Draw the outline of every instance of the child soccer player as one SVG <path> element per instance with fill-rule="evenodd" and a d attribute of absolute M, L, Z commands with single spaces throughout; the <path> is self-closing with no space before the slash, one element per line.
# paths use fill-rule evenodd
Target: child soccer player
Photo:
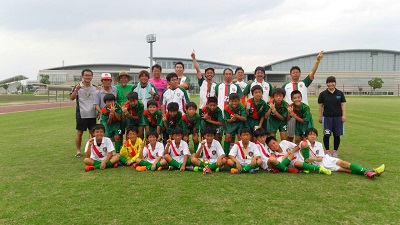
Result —
<path fill-rule="evenodd" d="M 183 135 L 183 131 L 181 127 L 176 127 L 172 129 L 171 134 L 171 138 L 174 140 L 168 139 L 167 141 L 167 145 L 166 143 L 164 154 L 164 158 L 168 163 L 170 165 L 169 169 L 171 170 L 175 168 L 180 170 L 181 171 L 185 171 L 188 165 L 191 165 L 191 162 L 189 149 L 188 144 L 184 141 L 182 139 Z"/>
<path fill-rule="evenodd" d="M 143 102 L 138 100 L 138 93 L 134 92 L 131 92 L 127 94 L 128 100 L 121 108 L 123 113 L 122 119 L 124 120 L 125 118 L 127 126 L 128 127 L 133 126 L 138 127 L 138 134 L 141 139 L 143 139 L 144 135 L 144 130 L 143 126 L 140 126 L 141 121 L 144 110 L 144 106 Z"/>
<path fill-rule="evenodd" d="M 323 140 L 327 155 L 330 155 L 331 153 L 329 146 L 329 140 L 332 133 L 334 137 L 334 144 L 333 157 L 337 157 L 338 153 L 337 151 L 339 147 L 340 143 L 340 136 L 343 135 L 343 127 L 346 120 L 346 109 L 345 104 L 346 100 L 343 92 L 337 89 L 336 88 L 336 78 L 333 76 L 329 76 L 326 80 L 327 89 L 321 92 L 318 98 L 319 108 L 319 117 L 318 121 L 323 124 L 324 135 Z"/>
<path fill-rule="evenodd" d="M 298 147 L 293 143 L 286 141 L 282 141 L 281 144 L 278 143 L 275 137 L 272 136 L 267 138 L 267 132 L 264 128 L 260 128 L 254 131 L 254 136 L 257 140 L 256 144 L 259 149 L 262 161 L 261 168 L 270 171 L 270 169 L 273 173 L 277 173 L 280 171 L 285 172 L 296 173 L 300 172 L 296 169 L 290 168 L 288 167 L 290 163 L 294 156 L 292 150 L 293 149 Z"/>
<path fill-rule="evenodd" d="M 164 152 L 164 148 L 163 144 L 157 141 L 157 140 L 159 136 L 157 132 L 155 131 L 150 131 L 146 134 L 147 136 L 147 140 L 149 144 L 144 143 L 144 147 L 142 151 L 140 151 L 139 156 L 136 160 L 136 163 L 139 165 L 136 167 L 136 171 L 140 172 L 141 171 L 151 170 L 153 171 L 158 170 L 158 171 L 162 170 L 162 166 L 166 165 L 166 161 L 167 160 L 163 159 Z"/>
<path fill-rule="evenodd" d="M 121 145 L 121 141 L 120 134 L 122 134 L 122 132 L 120 128 L 120 123 L 122 111 L 120 107 L 116 104 L 116 97 L 112 94 L 106 94 L 104 97 L 104 101 L 106 105 L 102 110 L 101 119 L 101 123 L 105 128 L 105 136 L 111 138 L 114 142 L 115 140 L 115 146 L 116 154 L 120 152 Z"/>
<path fill-rule="evenodd" d="M 182 114 L 180 110 L 179 112 L 179 107 L 178 103 L 174 102 L 170 102 L 167 107 L 168 111 L 163 118 L 164 127 L 166 131 L 166 135 L 170 135 L 171 135 L 172 129 L 176 127 L 182 127 Z M 167 137 L 168 136 L 164 137 L 164 140 L 166 140 L 169 138 Z"/>
<path fill-rule="evenodd" d="M 296 90 L 291 93 L 291 98 L 293 103 L 289 105 L 287 109 L 290 116 L 296 119 L 295 126 L 295 140 L 296 144 L 299 144 L 307 128 L 311 128 L 314 127 L 312 116 L 310 111 L 310 107 L 306 104 L 302 102 L 302 95 L 300 91 Z"/>
<path fill-rule="evenodd" d="M 276 133 L 279 129 L 280 135 L 280 139 L 282 140 L 286 140 L 287 138 L 287 118 L 288 114 L 287 107 L 289 106 L 287 102 L 283 100 L 285 96 L 286 92 L 283 88 L 276 88 L 273 92 L 273 99 L 269 104 L 270 109 L 271 107 L 271 112 L 269 117 L 268 118 L 268 122 L 267 131 L 270 135 L 271 136 L 276 136 Z"/>
<path fill-rule="evenodd" d="M 243 125 L 246 120 L 246 112 L 245 108 L 240 102 L 240 98 L 239 94 L 235 93 L 231 93 L 229 96 L 229 105 L 227 105 L 224 109 L 224 118 L 225 122 L 224 127 L 225 134 L 224 151 L 227 156 L 228 156 L 230 148 L 232 142 L 232 145 L 234 143 L 236 134 L 239 134 L 240 130 L 242 129 Z"/>
<path fill-rule="evenodd" d="M 226 163 L 231 167 L 231 174 L 240 174 L 241 172 L 245 172 L 254 173 L 254 169 L 258 168 L 262 162 L 260 157 L 260 153 L 257 146 L 251 141 L 251 130 L 248 128 L 242 128 L 240 131 L 240 141 L 236 142 L 229 153 L 229 158 Z"/>
<path fill-rule="evenodd" d="M 268 118 L 271 111 L 270 108 L 264 100 L 262 99 L 263 95 L 263 89 L 260 85 L 256 85 L 251 88 L 251 92 L 253 96 L 252 98 L 247 100 L 246 110 L 247 118 L 246 123 L 246 127 L 250 128 L 252 131 L 257 130 L 257 129 L 262 127 L 264 122 L 265 118 Z"/>
<path fill-rule="evenodd" d="M 332 171 L 347 172 L 356 174 L 363 175 L 369 178 L 372 178 L 376 176 L 380 176 L 385 170 L 385 166 L 384 164 L 379 167 L 372 170 L 362 167 L 356 164 L 347 162 L 335 157 L 325 154 L 321 143 L 315 140 L 318 135 L 318 131 L 314 128 L 308 128 L 305 133 L 306 137 L 300 144 L 302 154 L 299 154 L 299 160 L 303 160 L 309 164 L 322 166 Z"/>
<path fill-rule="evenodd" d="M 138 128 L 133 126 L 128 126 L 127 129 L 126 136 L 126 140 L 123 145 L 120 152 L 120 157 L 119 161 L 123 164 L 130 166 L 135 163 L 136 160 L 139 156 L 140 152 L 143 147 L 142 143 L 142 139 L 138 136 Z"/>
<path fill-rule="evenodd" d="M 182 116 L 182 126 L 184 134 L 184 141 L 188 143 L 189 143 L 189 135 L 192 135 L 193 145 L 194 143 L 194 149 L 197 149 L 199 144 L 198 137 L 198 133 L 200 129 L 200 119 L 201 119 L 199 115 L 196 111 L 197 111 L 197 107 L 196 103 L 192 102 L 190 102 L 186 104 L 186 112 L 187 113 Z"/>
<path fill-rule="evenodd" d="M 118 167 L 119 155 L 117 154 L 113 155 L 114 147 L 112 142 L 110 138 L 104 137 L 105 132 L 105 128 L 102 124 L 98 124 L 93 127 L 92 131 L 93 135 L 93 138 L 90 138 L 85 147 L 85 153 L 86 157 L 83 162 L 86 164 L 85 171 L 88 171 L 96 169 L 103 169 L 107 168 Z"/>
<path fill-rule="evenodd" d="M 162 118 L 162 114 L 160 110 L 159 111 L 157 107 L 157 103 L 155 100 L 151 100 L 147 102 L 147 110 L 144 110 L 142 118 L 140 125 L 145 127 L 146 134 L 150 132 L 151 131 L 156 131 L 157 133 L 161 133 L 161 128 L 163 125 Z"/>
<path fill-rule="evenodd" d="M 224 152 L 220 143 L 214 138 L 216 134 L 216 130 L 212 127 L 209 126 L 204 129 L 204 136 L 205 140 L 202 141 L 200 146 L 192 156 L 192 164 L 196 166 L 192 169 L 196 172 L 199 171 L 209 172 L 213 171 L 218 172 L 220 167 L 226 164 L 226 156 Z M 209 159 L 208 171 L 204 171 L 204 161 Z"/>
<path fill-rule="evenodd" d="M 222 134 L 223 118 L 222 112 L 220 108 L 218 106 L 217 98 L 215 97 L 209 97 L 208 100 L 208 104 L 202 108 L 200 109 L 201 121 L 201 134 L 203 138 L 204 136 L 204 130 L 208 127 L 215 129 L 216 133 L 214 137 L 217 141 L 221 142 L 222 138 Z"/>

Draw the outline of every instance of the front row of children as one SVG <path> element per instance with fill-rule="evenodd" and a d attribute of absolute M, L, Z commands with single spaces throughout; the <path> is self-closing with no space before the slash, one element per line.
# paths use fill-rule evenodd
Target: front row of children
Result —
<path fill-rule="evenodd" d="M 126 165 L 139 171 L 170 169 L 201 171 L 205 173 L 218 172 L 225 165 L 230 165 L 232 174 L 247 173 L 253 173 L 260 168 L 274 173 L 283 172 L 297 173 L 301 170 L 307 173 L 314 171 L 325 174 L 330 175 L 332 171 L 346 172 L 360 174 L 370 178 L 381 175 L 385 170 L 385 164 L 372 170 L 342 160 L 325 154 L 321 143 L 317 141 L 318 131 L 314 128 L 307 128 L 304 140 L 298 145 L 284 140 L 280 144 L 274 136 L 267 137 L 267 131 L 262 128 L 255 130 L 253 134 L 257 141 L 252 143 L 252 132 L 249 128 L 241 128 L 240 133 L 240 141 L 236 142 L 230 151 L 227 158 L 219 142 L 215 140 L 216 130 L 211 127 L 206 127 L 204 131 L 204 139 L 194 154 L 190 154 L 188 145 L 183 139 L 183 131 L 180 127 L 172 128 L 171 137 L 165 146 L 158 140 L 159 134 L 155 131 L 148 131 L 147 136 L 147 144 L 138 137 L 138 129 L 134 127 L 128 127 L 127 138 L 119 154 L 114 152 L 114 147 L 111 140 L 104 136 L 105 128 L 100 123 L 93 128 L 93 137 L 87 143 L 85 149 L 86 157 L 83 161 L 86 165 L 86 171 L 97 169 L 102 169 Z"/>

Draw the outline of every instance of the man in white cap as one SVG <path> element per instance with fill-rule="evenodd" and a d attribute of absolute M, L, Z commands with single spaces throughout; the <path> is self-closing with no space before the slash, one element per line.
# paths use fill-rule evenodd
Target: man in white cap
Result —
<path fill-rule="evenodd" d="M 116 87 L 111 85 L 112 83 L 112 75 L 109 73 L 102 73 L 101 76 L 101 81 L 102 85 L 101 89 L 97 90 L 96 92 L 95 101 L 96 109 L 98 113 L 98 118 L 102 119 L 101 118 L 101 111 L 105 106 L 103 99 L 106 94 L 112 94 L 117 98 L 118 91 Z"/>

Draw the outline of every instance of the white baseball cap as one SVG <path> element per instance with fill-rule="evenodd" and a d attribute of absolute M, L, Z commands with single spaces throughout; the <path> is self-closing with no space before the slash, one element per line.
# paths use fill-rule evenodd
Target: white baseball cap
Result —
<path fill-rule="evenodd" d="M 101 76 L 101 80 L 112 80 L 112 77 L 110 73 L 102 73 Z"/>

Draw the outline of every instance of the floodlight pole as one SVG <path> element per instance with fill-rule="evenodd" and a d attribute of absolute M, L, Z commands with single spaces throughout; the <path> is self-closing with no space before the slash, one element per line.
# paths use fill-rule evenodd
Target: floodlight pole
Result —
<path fill-rule="evenodd" d="M 147 44 L 148 43 L 150 43 L 150 70 L 153 65 L 153 43 L 156 42 L 156 34 L 148 34 L 146 37 Z"/>

